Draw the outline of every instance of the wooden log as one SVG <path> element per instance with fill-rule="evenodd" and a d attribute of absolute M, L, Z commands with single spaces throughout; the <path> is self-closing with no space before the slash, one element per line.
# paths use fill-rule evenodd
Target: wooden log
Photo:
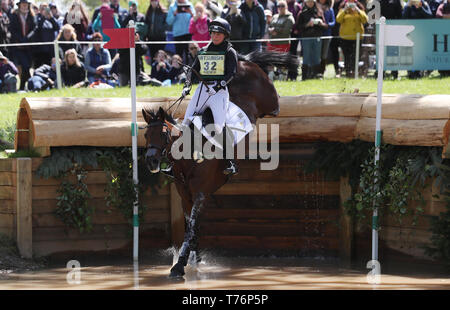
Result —
<path fill-rule="evenodd" d="M 426 95 L 404 94 L 383 94 L 382 103 L 382 119 L 414 120 L 450 119 L 450 95 Z M 375 118 L 376 116 L 376 110 L 377 100 L 375 94 L 367 97 L 362 106 L 360 116 Z"/>
<path fill-rule="evenodd" d="M 93 119 L 83 119 L 81 120 L 34 120 L 34 146 L 105 146 L 113 147 L 126 146 L 131 146 L 131 135 L 130 131 L 131 125 L 130 121 L 121 120 Z M 144 131 L 140 130 L 138 136 L 138 147 L 145 147 Z M 146 124 L 141 122 L 137 126 L 143 126 Z"/>
<path fill-rule="evenodd" d="M 396 145 L 427 146 L 444 146 L 444 140 L 443 129 L 447 121 L 439 119 L 433 120 L 404 120 L 382 119 L 381 122 L 382 133 L 383 131 L 382 139 L 384 143 Z M 374 141 L 375 131 L 375 118 L 365 118 L 360 119 L 357 124 L 356 131 L 356 138 L 365 141 Z"/>
<path fill-rule="evenodd" d="M 30 158 L 19 158 L 17 161 L 17 199 L 16 197 L 17 205 L 17 245 L 21 256 L 28 258 L 32 258 L 32 249 L 33 245 L 32 240 L 32 163 Z"/>
<path fill-rule="evenodd" d="M 23 98 L 20 105 L 23 110 L 24 108 L 32 120 L 70 120 L 93 119 L 114 119 L 131 120 L 131 103 L 129 98 Z M 160 106 L 164 108 L 169 102 L 169 98 L 148 98 L 146 99 L 139 99 L 137 103 L 137 114 L 138 120 L 143 121 L 141 110 L 144 107 L 156 108 Z"/>

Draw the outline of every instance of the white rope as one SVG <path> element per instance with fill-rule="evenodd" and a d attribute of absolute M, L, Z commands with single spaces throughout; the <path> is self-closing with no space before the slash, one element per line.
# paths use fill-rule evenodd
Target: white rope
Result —
<path fill-rule="evenodd" d="M 302 40 L 310 40 L 340 38 L 353 37 L 351 36 L 320 36 L 322 37 L 292 38 L 285 38 L 263 39 L 241 40 L 230 40 L 230 42 L 235 43 L 263 42 L 293 41 Z M 138 41 L 134 43 L 139 44 L 145 44 L 149 45 L 158 44 L 177 44 L 200 43 L 209 43 L 211 40 L 205 41 L 194 41 Z M 34 46 L 51 45 L 55 44 L 55 40 L 51 42 L 38 42 L 20 43 L 16 43 L 0 44 L 0 47 L 19 47 Z M 106 44 L 106 41 L 58 41 L 58 45 L 69 44 Z M 363 34 L 364 37 L 373 37 L 373 34 Z"/>

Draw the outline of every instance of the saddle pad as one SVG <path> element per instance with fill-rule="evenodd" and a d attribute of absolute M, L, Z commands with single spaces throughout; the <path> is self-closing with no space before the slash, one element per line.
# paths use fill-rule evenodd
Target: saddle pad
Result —
<path fill-rule="evenodd" d="M 234 145 L 238 144 L 245 136 L 253 130 L 253 127 L 248 117 L 238 106 L 231 102 L 229 102 L 229 107 L 226 116 L 226 126 L 230 129 L 233 134 L 234 138 Z M 195 115 L 190 118 L 195 127 L 201 132 L 204 137 L 218 148 L 223 149 L 222 145 L 208 134 L 202 124 L 202 115 Z"/>

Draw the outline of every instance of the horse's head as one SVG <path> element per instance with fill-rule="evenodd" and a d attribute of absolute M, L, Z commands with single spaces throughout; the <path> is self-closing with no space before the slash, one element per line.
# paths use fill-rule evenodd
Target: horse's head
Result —
<path fill-rule="evenodd" d="M 146 130 L 144 136 L 146 140 L 146 146 L 145 161 L 151 173 L 156 173 L 160 171 L 161 159 L 167 155 L 171 140 L 171 128 L 175 123 L 172 117 L 165 112 L 162 108 L 160 108 L 156 113 L 151 110 L 142 109 L 142 113 L 144 118 L 147 123 Z"/>

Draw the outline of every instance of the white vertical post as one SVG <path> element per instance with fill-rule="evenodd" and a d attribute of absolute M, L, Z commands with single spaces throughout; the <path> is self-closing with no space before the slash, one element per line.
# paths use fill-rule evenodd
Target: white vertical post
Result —
<path fill-rule="evenodd" d="M 358 79 L 359 73 L 359 66 L 360 42 L 360 35 L 359 31 L 356 35 L 356 43 L 355 60 L 355 71 L 354 69 L 355 74 L 354 78 L 357 79 Z"/>
<path fill-rule="evenodd" d="M 60 89 L 62 88 L 61 66 L 61 65 L 59 57 L 59 45 L 57 40 L 55 40 L 54 43 L 55 64 L 56 70 L 57 84 L 57 88 Z"/>
<path fill-rule="evenodd" d="M 385 17 L 381 17 L 379 24 L 378 49 L 378 54 L 377 61 L 378 65 L 377 90 L 377 98 L 376 121 L 375 144 L 375 159 L 374 163 L 377 167 L 379 164 L 380 153 L 381 139 L 381 127 L 382 105 L 382 92 L 383 82 L 384 60 L 384 51 L 385 45 L 384 41 L 385 31 L 385 24 L 386 20 Z M 378 260 L 378 211 L 374 201 L 374 207 L 372 221 L 372 260 Z"/>
<path fill-rule="evenodd" d="M 137 126 L 136 103 L 136 73 L 135 48 L 130 46 L 130 77 L 131 89 L 132 119 L 131 129 L 132 135 L 132 147 L 133 169 L 133 181 L 136 186 L 139 182 L 138 181 L 138 173 L 137 150 L 137 132 L 138 128 Z M 138 191 L 136 191 L 136 197 L 133 206 L 133 260 L 138 261 L 139 230 L 138 203 Z M 134 23 L 131 19 L 129 23 L 129 28 L 136 28 Z M 134 30 L 132 39 L 134 40 Z"/>

